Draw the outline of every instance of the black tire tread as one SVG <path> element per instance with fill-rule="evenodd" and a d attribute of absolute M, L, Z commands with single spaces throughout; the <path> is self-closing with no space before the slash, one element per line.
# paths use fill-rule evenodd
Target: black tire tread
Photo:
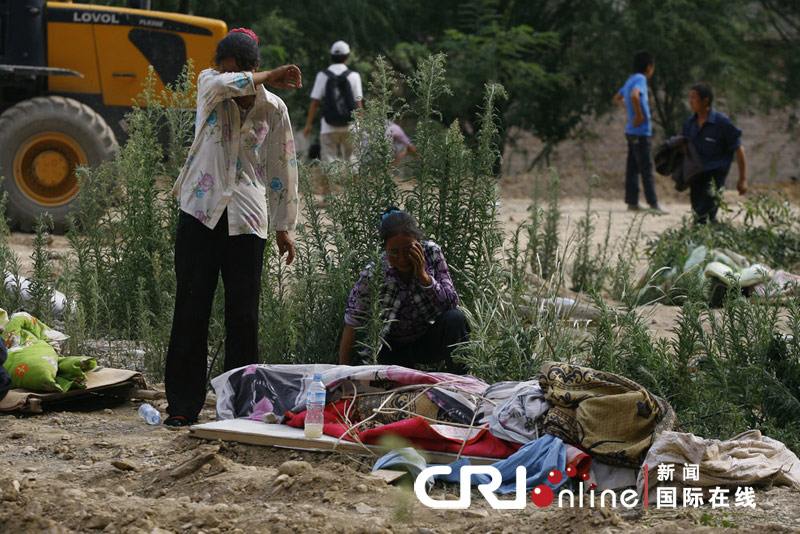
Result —
<path fill-rule="evenodd" d="M 68 116 L 71 121 L 77 120 L 89 129 L 103 152 L 102 159 L 107 159 L 113 156 L 118 148 L 116 136 L 101 115 L 87 105 L 68 97 L 53 95 L 35 97 L 18 103 L 4 111 L 0 116 L 0 132 L 6 131 L 18 122 L 24 122 L 35 114 L 41 115 L 45 109 L 48 116 L 59 117 Z M 24 231 L 31 231 L 35 223 L 30 214 L 20 210 L 8 202 L 7 207 L 7 214 L 11 219 L 12 227 L 16 227 Z M 56 231 L 64 231 L 66 226 L 66 220 L 54 220 Z M 13 180 L 13 176 L 6 176 L 5 180 Z"/>

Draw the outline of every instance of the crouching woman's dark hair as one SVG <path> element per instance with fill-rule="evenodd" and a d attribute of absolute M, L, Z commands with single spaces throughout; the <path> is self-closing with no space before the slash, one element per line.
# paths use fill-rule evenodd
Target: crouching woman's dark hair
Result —
<path fill-rule="evenodd" d="M 415 218 L 407 212 L 401 210 L 395 206 L 391 206 L 382 212 L 379 229 L 379 234 L 384 246 L 389 239 L 398 235 L 410 235 L 418 240 L 422 240 L 424 236 Z"/>
<path fill-rule="evenodd" d="M 224 58 L 233 58 L 236 62 L 239 68 L 243 70 L 255 70 L 260 65 L 260 57 L 258 45 L 252 38 L 245 34 L 241 33 L 229 33 L 217 45 L 215 56 L 215 62 L 218 66 Z"/>

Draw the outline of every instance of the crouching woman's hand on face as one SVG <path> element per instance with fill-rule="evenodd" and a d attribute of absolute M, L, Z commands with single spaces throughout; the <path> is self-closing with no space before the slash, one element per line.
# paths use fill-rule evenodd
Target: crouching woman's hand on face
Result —
<path fill-rule="evenodd" d="M 421 244 L 419 241 L 415 241 L 410 249 L 409 256 L 412 264 L 415 277 L 416 277 L 422 286 L 429 286 L 432 284 L 432 280 L 426 269 L 426 263 L 423 249 Z"/>

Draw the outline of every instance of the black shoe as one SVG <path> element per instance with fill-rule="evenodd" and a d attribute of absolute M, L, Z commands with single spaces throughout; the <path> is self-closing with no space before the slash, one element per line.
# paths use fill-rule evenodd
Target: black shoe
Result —
<path fill-rule="evenodd" d="M 197 417 L 191 418 L 184 416 L 178 415 L 167 417 L 167 419 L 162 423 L 166 426 L 171 427 L 184 427 L 192 425 L 197 423 Z"/>
<path fill-rule="evenodd" d="M 637 204 L 628 204 L 627 206 L 627 210 L 630 211 L 640 211 L 641 209 L 639 205 Z"/>

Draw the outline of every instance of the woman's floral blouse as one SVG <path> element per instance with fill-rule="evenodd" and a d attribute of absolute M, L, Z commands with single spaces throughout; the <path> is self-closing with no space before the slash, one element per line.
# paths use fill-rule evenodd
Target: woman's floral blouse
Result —
<path fill-rule="evenodd" d="M 193 216 L 210 228 L 215 227 L 223 213 L 227 209 L 228 235 L 255 234 L 266 240 L 268 231 L 292 230 L 296 224 L 298 209 L 297 164 L 292 130 L 287 108 L 283 101 L 260 85 L 256 89 L 251 72 L 222 73 L 206 68 L 198 77 L 197 111 L 194 140 L 183 168 L 173 188 L 173 193 L 179 202 L 181 210 Z M 255 103 L 244 117 L 233 97 L 255 95 Z"/>

